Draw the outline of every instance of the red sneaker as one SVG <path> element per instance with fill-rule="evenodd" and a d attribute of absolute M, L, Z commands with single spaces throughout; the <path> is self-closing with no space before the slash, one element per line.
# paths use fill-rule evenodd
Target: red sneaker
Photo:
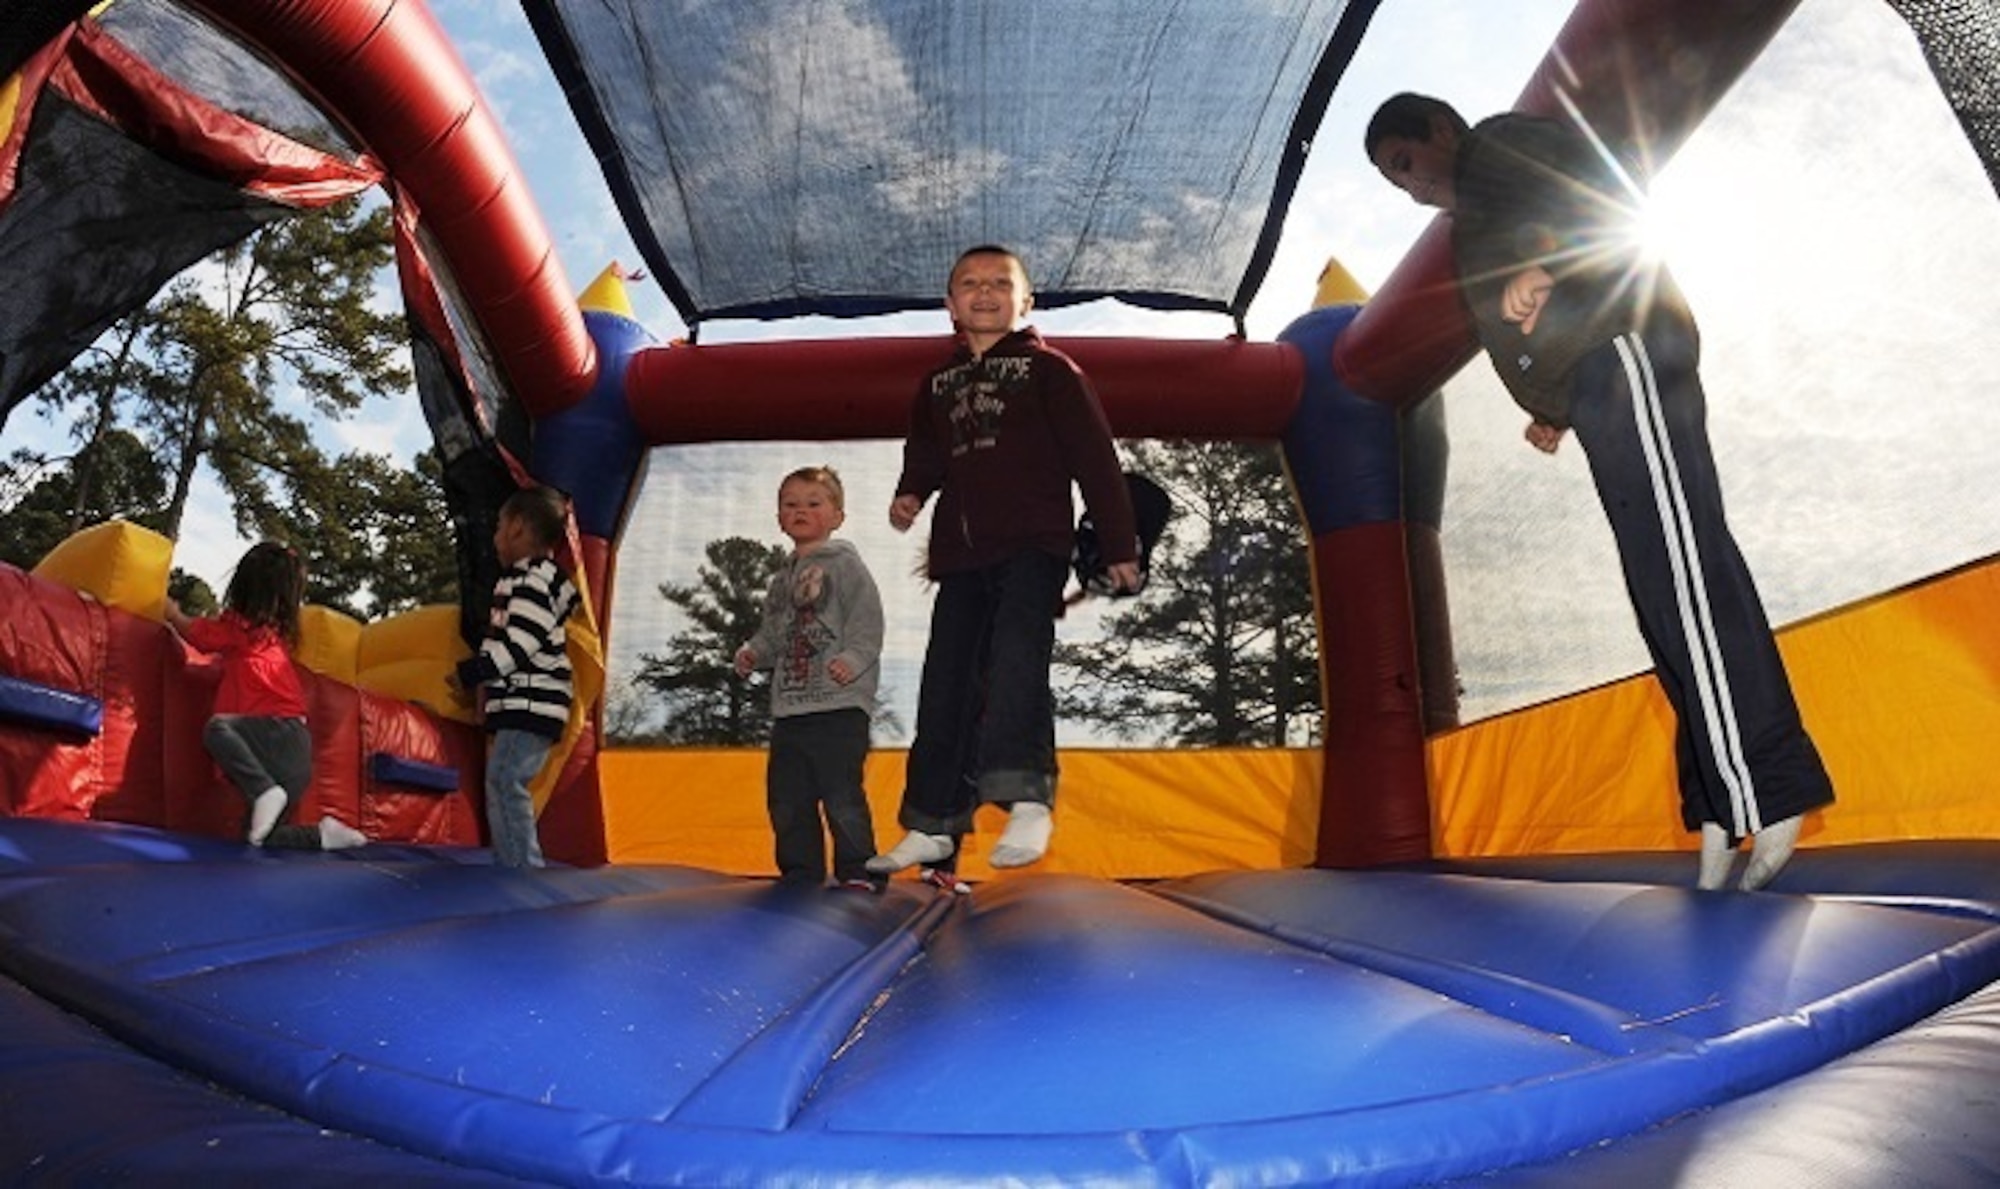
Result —
<path fill-rule="evenodd" d="M 958 895 L 968 895 L 972 890 L 970 885 L 958 878 L 955 872 L 934 868 L 926 867 L 920 869 L 920 881 L 942 890 Z"/>

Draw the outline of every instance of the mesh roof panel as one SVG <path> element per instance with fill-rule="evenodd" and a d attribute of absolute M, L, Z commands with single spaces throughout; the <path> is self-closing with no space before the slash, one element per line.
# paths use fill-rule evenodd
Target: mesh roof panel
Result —
<path fill-rule="evenodd" d="M 1907 20 L 1917 36 L 1939 84 L 1996 190 L 2000 192 L 2000 7 L 1991 0 L 1892 0 L 1892 7 Z"/>
<path fill-rule="evenodd" d="M 1330 92 L 1375 8 L 1375 0 L 1060 0 L 527 0 L 525 7 L 597 151 L 635 239 L 688 322 L 721 316 L 857 315 L 936 305 L 950 264 L 964 247 L 997 241 L 1025 254 L 1044 307 L 1109 295 L 1143 305 L 1231 311 L 1241 317 L 1266 270 L 1289 196 Z"/>

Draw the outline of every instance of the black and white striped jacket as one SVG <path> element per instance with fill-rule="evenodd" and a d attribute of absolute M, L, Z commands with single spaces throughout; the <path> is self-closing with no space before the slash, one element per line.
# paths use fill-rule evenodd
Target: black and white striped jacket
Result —
<path fill-rule="evenodd" d="M 485 724 L 488 731 L 517 730 L 559 739 L 566 725 L 573 694 L 573 672 L 566 653 L 566 621 L 580 598 L 576 587 L 549 556 L 526 559 L 507 570 L 496 582 L 488 631 L 477 653 L 458 665 L 459 680 L 467 689 L 486 685 Z"/>

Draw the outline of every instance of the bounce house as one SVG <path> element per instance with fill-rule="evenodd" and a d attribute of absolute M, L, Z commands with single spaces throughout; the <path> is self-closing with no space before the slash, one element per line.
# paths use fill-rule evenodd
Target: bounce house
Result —
<path fill-rule="evenodd" d="M 919 309 L 966 243 L 1032 244 L 1048 307 L 1100 299 L 1231 316 L 1240 332 L 1220 339 L 1057 338 L 1094 380 L 1118 436 L 1278 442 L 1310 541 L 1325 712 L 1314 749 L 1065 753 L 1061 855 L 1025 873 L 968 866 L 969 895 L 898 880 L 881 895 L 839 895 L 768 880 L 759 752 L 624 752 L 599 746 L 618 548 L 652 449 L 684 443 L 899 438 L 913 382 L 949 352 L 946 336 L 662 345 L 637 320 L 616 268 L 574 295 L 504 134 L 420 0 L 46 0 L 17 6 L 0 48 L 0 240 L 12 265 L 0 304 L 0 406 L 9 412 L 169 278 L 261 224 L 380 185 L 396 206 L 399 280 L 469 591 L 491 577 L 495 509 L 529 478 L 574 495 L 569 560 L 586 595 L 569 643 L 580 694 L 567 737 L 534 785 L 548 869 L 496 868 L 481 845 L 482 733 L 444 689 L 474 609 L 436 606 L 370 625 L 311 608 L 296 659 L 309 693 L 315 777 L 301 812 L 358 827 L 371 845 L 328 855 L 251 849 L 199 741 L 217 674 L 162 625 L 171 541 L 118 521 L 74 535 L 30 572 L 0 567 L 0 1162 L 9 1182 L 558 1185 L 1970 1185 L 2000 1182 L 2000 818 L 1992 811 L 2000 648 L 1987 624 L 2000 572 L 1985 560 L 1784 629 L 1779 643 L 1842 798 L 1765 892 L 1696 892 L 1690 844 L 1667 809 L 1675 728 L 1649 674 L 1461 728 L 1440 545 L 1442 430 L 1432 396 L 1475 352 L 1438 224 L 1372 297 L 1331 266 L 1317 303 L 1269 343 L 1240 334 L 1314 135 L 1381 3 L 981 6 L 523 3 L 651 271 L 687 323 Z M 1793 16 L 1796 0 L 1581 0 L 1516 106 L 1571 117 L 1663 165 Z M 1899 4 L 1992 175 L 1991 48 L 1945 5 Z M 878 750 L 868 780 L 885 822 L 903 757 Z M 937 134 L 917 147 L 882 132 L 914 124 Z"/>

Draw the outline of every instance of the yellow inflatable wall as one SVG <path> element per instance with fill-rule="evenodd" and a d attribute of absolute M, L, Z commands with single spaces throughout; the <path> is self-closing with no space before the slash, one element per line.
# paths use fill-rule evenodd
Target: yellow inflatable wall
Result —
<path fill-rule="evenodd" d="M 32 571 L 33 575 L 83 593 L 104 605 L 156 622 L 163 622 L 174 542 L 160 533 L 118 518 L 77 531 L 53 548 Z"/>
<path fill-rule="evenodd" d="M 364 628 L 361 622 L 341 612 L 322 606 L 310 604 L 300 609 L 300 641 L 293 655 L 298 664 L 316 673 L 349 685 L 357 684 L 360 648 Z"/>
<path fill-rule="evenodd" d="M 457 663 L 471 654 L 459 633 L 459 607 L 449 604 L 432 604 L 367 624 L 361 630 L 355 684 L 367 691 L 423 705 L 441 717 L 476 724 L 478 720 L 474 703 L 455 698 L 448 679 Z"/>
<path fill-rule="evenodd" d="M 2000 562 L 1988 561 L 1781 631 L 1779 638 L 1807 724 L 1833 775 L 1839 801 L 1808 819 L 1803 846 L 1917 838 L 2000 837 L 2000 800 L 1991 795 L 2000 722 Z M 1441 857 L 1688 849 L 1696 840 L 1681 829 L 1673 775 L 1672 720 L 1655 681 L 1647 674 L 1439 735 L 1428 746 L 1436 853 Z M 1318 825 L 1318 751 L 1248 750 L 1063 751 L 1055 843 L 1041 869 L 1116 878 L 1157 878 L 1217 869 L 1267 869 L 1310 864 Z M 763 804 L 763 750 L 607 750 L 600 758 L 611 861 L 684 863 L 744 874 L 772 874 L 771 838 Z M 905 751 L 881 750 L 870 756 L 866 780 L 880 846 L 894 842 Z M 987 809 L 966 849 L 965 875 L 985 877 L 983 859 L 1003 819 Z"/>
<path fill-rule="evenodd" d="M 1319 753 L 1315 750 L 1231 749 L 1203 751 L 1063 750 L 1056 847 L 1037 870 L 1159 878 L 1217 869 L 1298 867 L 1310 863 L 1316 842 Z M 609 856 L 613 863 L 679 863 L 750 875 L 775 875 L 771 832 L 764 802 L 765 751 L 759 749 L 617 749 L 600 755 Z M 880 846 L 886 847 L 902 835 L 896 821 L 907 751 L 882 749 L 870 754 L 864 776 Z M 991 875 L 984 859 L 1005 823 L 998 809 L 981 810 L 960 873 L 976 879 Z"/>
<path fill-rule="evenodd" d="M 1807 818 L 1803 845 L 2000 835 L 2000 803 L 1991 793 L 2000 733 L 2000 643 L 1993 609 L 2000 604 L 2000 562 L 1989 560 L 1791 627 L 1778 636 L 1804 719 L 1834 780 L 1836 804 Z M 1443 855 L 1506 855 L 1693 848 L 1693 839 L 1681 829 L 1673 779 L 1672 718 L 1654 679 L 1646 675 L 1566 699 L 1480 723 L 1433 740 L 1429 748 L 1436 848 Z"/>

